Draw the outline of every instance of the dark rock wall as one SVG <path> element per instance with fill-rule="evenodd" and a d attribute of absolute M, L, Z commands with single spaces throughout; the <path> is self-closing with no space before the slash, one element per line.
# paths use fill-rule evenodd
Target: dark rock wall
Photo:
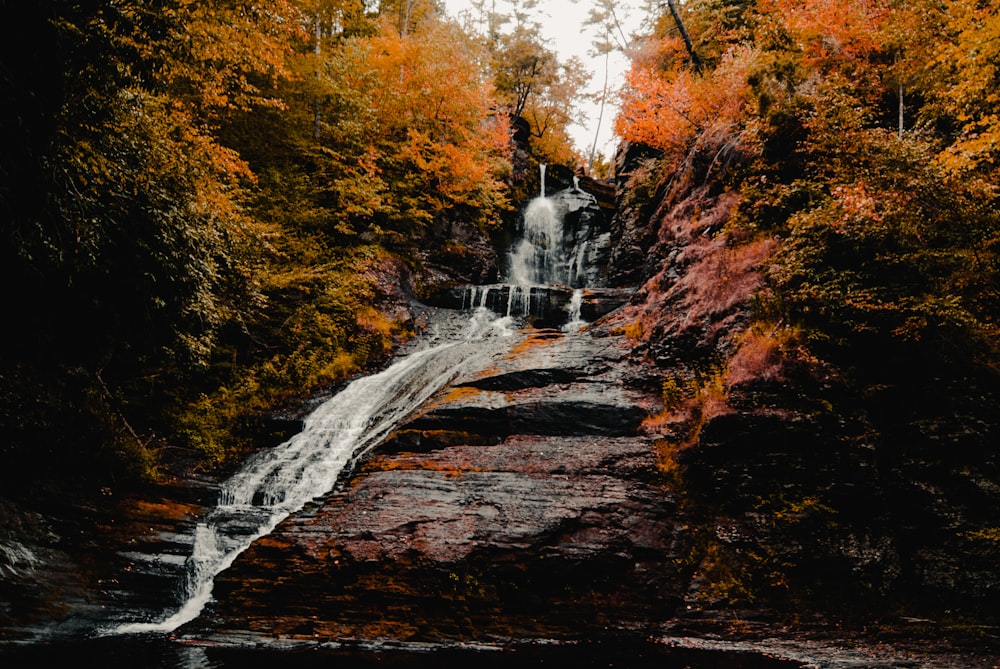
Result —
<path fill-rule="evenodd" d="M 823 611 L 867 621 L 894 616 L 993 619 L 1000 580 L 1000 479 L 995 445 L 1000 443 L 1000 395 L 995 374 L 933 369 L 929 360 L 855 362 L 822 356 L 800 342 L 773 342 L 772 333 L 755 330 L 754 297 L 767 289 L 766 270 L 779 240 L 742 237 L 725 226 L 739 199 L 698 170 L 657 175 L 654 154 L 640 147 L 625 147 L 619 157 L 619 210 L 612 224 L 611 283 L 641 286 L 618 322 L 632 337 L 636 360 L 660 371 L 665 407 L 649 431 L 660 438 L 699 536 L 692 559 L 700 562 L 691 597 L 700 607 L 772 606 L 785 611 Z"/>
<path fill-rule="evenodd" d="M 417 251 L 417 265 L 412 277 L 411 289 L 417 298 L 426 301 L 442 291 L 461 285 L 477 285 L 493 283 L 499 280 L 501 263 L 498 251 L 488 233 L 466 222 L 456 220 L 452 221 L 438 221 L 429 227 Z"/>
<path fill-rule="evenodd" d="M 661 263 L 656 254 L 650 252 L 657 240 L 657 227 L 652 222 L 656 196 L 655 192 L 640 194 L 635 192 L 638 180 L 653 181 L 652 177 L 645 177 L 651 169 L 650 161 L 658 154 L 653 149 L 625 143 L 616 155 L 615 170 L 616 174 L 615 211 L 611 223 L 613 246 L 610 259 L 608 281 L 611 286 L 637 286 L 655 274 Z"/>

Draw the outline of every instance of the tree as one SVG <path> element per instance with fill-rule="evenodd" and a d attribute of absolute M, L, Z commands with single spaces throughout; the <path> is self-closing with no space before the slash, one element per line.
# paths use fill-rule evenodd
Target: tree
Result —
<path fill-rule="evenodd" d="M 284 58 L 299 17 L 284 0 L 269 0 L 249 8 L 235 3 L 218 5 L 175 0 L 154 5 L 141 1 L 80 3 L 51 0 L 17 24 L 25 39 L 46 42 L 50 53 L 39 63 L 5 52 L 3 72 L 17 105 L 4 122 L 16 115 L 36 132 L 21 143 L 0 172 L 5 244 L 2 263 L 7 284 L 31 287 L 13 295 L 11 307 L 22 320 L 21 356 L 0 366 L 8 389 L 2 410 L 12 449 L 89 470 L 88 455 L 120 449 L 133 453 L 132 464 L 145 460 L 143 435 L 163 405 L 163 382 L 207 361 L 222 326 L 237 321 L 261 304 L 254 280 L 258 241 L 255 225 L 242 209 L 242 198 L 253 178 L 244 160 L 219 141 L 218 129 L 238 111 L 279 105 L 269 92 L 285 73 Z M 29 416 L 45 415 L 49 404 L 65 407 L 65 419 L 47 423 L 56 434 L 23 432 L 18 405 L 26 397 L 35 397 Z M 9 166 L 31 167 L 39 182 L 22 190 Z M 33 86 L 45 90 L 41 105 L 31 106 Z M 37 383 L 46 384 L 51 394 L 37 393 Z M 63 429 L 75 421 L 79 430 Z M 46 445 L 34 451 L 35 439 Z M 70 433 L 80 442 L 67 444 Z"/>
<path fill-rule="evenodd" d="M 588 172 L 594 172 L 598 139 L 600 135 L 609 94 L 609 70 L 611 54 L 617 51 L 627 55 L 631 53 L 633 40 L 626 35 L 618 13 L 622 11 L 614 0 L 595 0 L 590 9 L 585 25 L 590 26 L 596 31 L 592 44 L 591 55 L 604 57 L 604 74 L 601 89 L 596 98 L 599 105 L 598 119 L 594 131 L 594 140 L 588 156 Z"/>
<path fill-rule="evenodd" d="M 720 154 L 737 151 L 754 152 L 752 127 L 745 125 L 749 95 L 748 74 L 755 65 L 759 53 L 751 47 L 740 46 L 730 49 L 712 70 L 695 71 L 691 68 L 675 66 L 663 72 L 659 63 L 676 58 L 677 44 L 669 40 L 650 43 L 645 52 L 635 59 L 626 78 L 627 86 L 622 95 L 622 107 L 616 122 L 617 132 L 627 140 L 647 145 L 664 151 L 666 160 L 678 165 L 695 146 L 701 151 L 714 150 Z"/>
<path fill-rule="evenodd" d="M 340 50 L 327 59 L 329 75 L 337 91 L 327 98 L 331 114 L 342 121 L 325 141 L 329 189 L 336 199 L 341 228 L 395 236 L 417 228 L 451 211 L 459 210 L 481 223 L 489 222 L 506 205 L 501 178 L 507 168 L 508 128 L 505 117 L 495 113 L 491 87 L 479 70 L 479 47 L 453 23 L 430 17 L 415 25 L 406 36 L 384 26 L 379 35 L 348 40 Z"/>
<path fill-rule="evenodd" d="M 379 5 L 379 15 L 387 19 L 391 18 L 399 36 L 403 37 L 410 33 L 415 27 L 430 16 L 435 15 L 438 9 L 434 0 L 380 0 Z"/>
<path fill-rule="evenodd" d="M 677 29 L 682 38 L 692 64 L 696 71 L 702 67 L 702 62 L 695 50 L 691 39 L 687 31 L 679 13 L 676 4 L 673 0 L 667 0 L 667 5 Z"/>
<path fill-rule="evenodd" d="M 569 126 L 582 118 L 574 105 L 589 79 L 589 74 L 579 59 L 574 57 L 559 65 L 556 79 L 543 90 L 528 98 L 526 106 L 521 115 L 529 123 L 533 153 L 544 162 L 572 165 L 578 162 L 577 153 L 568 132 Z"/>
<path fill-rule="evenodd" d="M 578 58 L 560 64 L 557 54 L 545 46 L 536 26 L 529 26 L 522 20 L 510 33 L 501 34 L 495 42 L 491 56 L 492 69 L 498 100 L 512 117 L 520 117 L 528 122 L 533 140 L 533 149 L 540 160 L 568 164 L 575 163 L 574 151 L 568 135 L 568 126 L 577 119 L 574 103 L 588 77 Z"/>
<path fill-rule="evenodd" d="M 522 28 L 500 37 L 492 61 L 495 82 L 501 101 L 515 117 L 522 115 L 529 100 L 533 94 L 539 96 L 556 82 L 558 75 L 558 61 L 556 55 L 544 46 L 536 32 Z"/>
<path fill-rule="evenodd" d="M 773 15 L 796 45 L 802 52 L 806 65 L 824 74 L 841 73 L 853 79 L 859 92 L 866 88 L 871 95 L 879 95 L 881 91 L 876 72 L 877 55 L 882 51 L 883 26 L 890 15 L 889 0 L 764 0 L 761 4 L 762 11 Z"/>
<path fill-rule="evenodd" d="M 322 92 L 319 82 L 324 50 L 324 42 L 334 42 L 348 35 L 366 31 L 368 24 L 365 14 L 365 4 L 363 0 L 298 0 L 297 4 L 304 18 L 311 23 L 309 49 L 300 48 L 298 56 L 292 65 L 306 81 L 317 82 L 317 89 L 313 93 L 313 138 L 318 141 L 321 130 L 321 119 L 320 112 Z"/>
<path fill-rule="evenodd" d="M 952 141 L 941 157 L 942 164 L 956 174 L 971 170 L 995 177 L 1000 173 L 1000 116 L 997 112 L 1000 96 L 1000 70 L 996 67 L 1000 53 L 1000 10 L 992 3 L 981 3 L 970 0 L 951 0 L 945 4 L 943 21 L 946 39 L 937 40 L 931 69 L 932 77 L 941 84 L 934 88 L 928 115 L 940 127 L 950 127 Z"/>

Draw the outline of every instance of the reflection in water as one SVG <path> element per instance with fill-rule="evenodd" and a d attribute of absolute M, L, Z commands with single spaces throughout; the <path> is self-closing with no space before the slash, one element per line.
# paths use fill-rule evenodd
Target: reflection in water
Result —
<path fill-rule="evenodd" d="M 374 667 L 398 667 L 402 669 L 442 669 L 474 666 L 478 669 L 524 669 L 528 667 L 570 666 L 576 669 L 604 667 L 625 667 L 635 669 L 800 669 L 807 665 L 795 661 L 778 659 L 750 651 L 730 652 L 696 648 L 683 648 L 639 640 L 622 639 L 612 642 L 525 643 L 506 647 L 432 647 L 415 644 L 410 648 L 353 647 L 335 644 L 319 644 L 287 648 L 260 646 L 196 646 L 151 635 L 104 637 L 94 640 L 33 647 L 9 652 L 0 651 L 0 664 L 11 669 L 36 668 L 81 664 L 108 669 L 278 669 L 285 667 L 300 669 L 368 669 Z"/>

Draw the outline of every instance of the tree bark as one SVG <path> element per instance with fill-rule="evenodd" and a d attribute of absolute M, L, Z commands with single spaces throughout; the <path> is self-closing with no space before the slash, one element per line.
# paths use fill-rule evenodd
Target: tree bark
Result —
<path fill-rule="evenodd" d="M 313 100 L 314 124 L 313 133 L 315 141 L 319 141 L 321 137 L 321 106 L 319 98 Z M 315 40 L 314 49 L 314 53 L 318 63 L 321 52 L 321 43 L 322 35 L 320 14 L 318 12 L 315 17 L 314 30 L 314 36 Z M 319 69 L 317 64 L 317 77 L 319 77 Z"/>
<path fill-rule="evenodd" d="M 610 51 L 606 51 L 605 56 L 604 80 L 597 124 L 593 144 L 591 148 L 588 164 L 588 172 L 593 173 L 594 161 L 604 113 L 607 97 L 609 78 L 609 67 Z"/>
<path fill-rule="evenodd" d="M 898 88 L 899 107 L 898 110 L 898 138 L 902 140 L 904 132 L 904 88 L 901 81 Z"/>
<path fill-rule="evenodd" d="M 684 25 L 673 0 L 667 0 L 667 4 L 676 25 L 681 35 L 684 42 L 693 66 L 697 72 L 702 68 L 702 62 L 694 49 L 692 41 Z"/>

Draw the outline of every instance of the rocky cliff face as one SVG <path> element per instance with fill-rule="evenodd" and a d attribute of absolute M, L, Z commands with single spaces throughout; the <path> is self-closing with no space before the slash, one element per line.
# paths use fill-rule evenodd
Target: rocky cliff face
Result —
<path fill-rule="evenodd" d="M 745 238 L 725 226 L 739 199 L 696 171 L 657 176 L 642 151 L 633 148 L 621 155 L 620 171 L 629 178 L 614 226 L 619 241 L 612 255 L 613 281 L 638 281 L 642 285 L 620 319 L 634 337 L 633 355 L 660 370 L 665 409 L 647 424 L 650 433 L 659 436 L 685 505 L 701 530 L 693 559 L 700 563 L 692 594 L 700 607 L 725 607 L 737 604 L 831 613 L 868 620 L 898 616 L 929 619 L 990 616 L 1000 571 L 986 566 L 1000 558 L 996 448 L 1000 422 L 991 406 L 998 397 L 995 378 L 967 372 L 924 372 L 915 361 L 912 369 L 861 367 L 818 357 L 808 348 L 757 325 L 752 302 L 767 293 L 766 270 L 778 240 Z"/>
<path fill-rule="evenodd" d="M 585 335 L 536 330 L 486 375 L 464 379 L 403 426 L 338 489 L 261 540 L 218 580 L 213 610 L 182 631 L 187 634 L 225 636 L 229 629 L 266 637 L 399 639 L 411 642 L 501 642 L 516 639 L 598 639 L 614 634 L 649 634 L 678 607 L 690 575 L 677 567 L 687 553 L 688 535 L 678 517 L 673 492 L 658 471 L 655 450 L 639 429 L 650 403 L 627 360 L 628 349 L 623 337 L 599 328 Z"/>

